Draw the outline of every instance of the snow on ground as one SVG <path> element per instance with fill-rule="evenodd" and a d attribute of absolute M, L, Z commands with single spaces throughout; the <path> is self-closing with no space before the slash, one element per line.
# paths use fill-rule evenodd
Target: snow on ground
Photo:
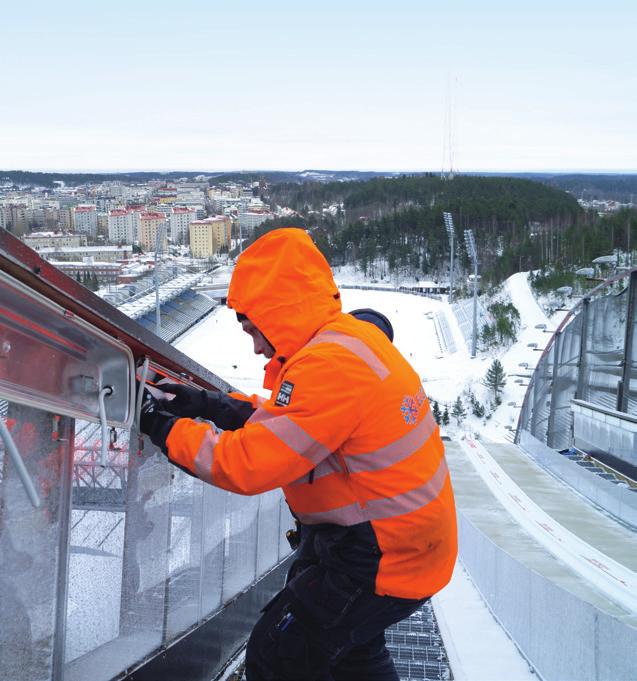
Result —
<path fill-rule="evenodd" d="M 264 368 L 267 361 L 264 357 L 254 355 L 252 342 L 249 336 L 244 333 L 234 311 L 224 306 L 219 306 L 211 314 L 181 337 L 175 344 L 178 349 L 241 391 L 247 394 L 260 394 L 268 398 L 269 393 L 262 388 Z"/>
<path fill-rule="evenodd" d="M 343 310 L 347 311 L 369 306 L 385 314 L 394 326 L 395 344 L 419 374 L 430 397 L 450 405 L 463 390 L 471 388 L 483 402 L 486 398 L 486 389 L 479 383 L 496 355 L 483 354 L 472 360 L 448 302 L 396 292 L 342 289 Z M 476 681 L 528 681 L 535 677 L 513 644 L 489 612 L 481 597 L 461 567 L 457 566 L 452 582 L 435 599 L 435 608 L 455 678 Z M 528 286 L 527 273 L 518 273 L 506 281 L 506 291 L 521 314 L 521 327 L 518 341 L 499 355 L 508 376 L 502 404 L 486 423 L 470 415 L 460 426 L 450 426 L 449 431 L 458 438 L 473 432 L 493 441 L 506 441 L 508 432 L 504 426 L 515 426 L 528 381 L 522 385 L 514 383 L 517 373 L 529 377 L 541 354 L 527 345 L 535 342 L 540 350 L 549 342 L 550 334 L 534 327 L 544 323 L 551 331 L 560 320 L 549 321 L 540 308 Z M 261 387 L 265 359 L 253 355 L 251 340 L 242 331 L 233 311 L 221 306 L 204 321 L 195 327 L 177 343 L 179 349 L 245 393 L 268 394 Z M 437 313 L 444 315 L 457 343 L 456 353 L 441 351 L 432 316 Z M 337 274 L 340 283 L 368 284 L 366 280 L 355 271 Z M 528 369 L 519 368 L 519 363 L 528 363 Z"/>
<path fill-rule="evenodd" d="M 489 397 L 481 381 L 494 358 L 498 355 L 508 377 L 502 396 L 502 404 L 495 411 L 491 419 L 485 421 L 469 415 L 459 426 L 453 422 L 448 428 L 451 433 L 475 433 L 494 441 L 506 441 L 510 434 L 506 427 L 515 427 L 530 375 L 551 335 L 534 326 L 545 323 L 550 331 L 560 320 L 549 321 L 538 305 L 528 285 L 527 273 L 518 273 L 506 281 L 506 290 L 522 316 L 519 340 L 503 353 L 480 353 L 475 359 L 471 359 L 451 306 L 445 301 L 396 292 L 353 289 L 342 289 L 343 310 L 348 311 L 358 308 L 371 307 L 385 314 L 394 326 L 395 344 L 419 374 L 428 395 L 451 410 L 451 405 L 462 392 L 470 388 L 481 402 L 488 403 Z M 242 331 L 233 311 L 220 306 L 207 318 L 184 335 L 176 344 L 180 350 L 243 392 L 269 396 L 262 388 L 263 372 L 266 360 L 253 354 L 251 340 Z M 455 339 L 457 350 L 451 354 L 441 350 L 431 316 L 436 313 L 443 314 Z M 367 285 L 362 273 L 353 270 L 340 271 L 338 280 Z M 529 348 L 528 343 L 537 343 L 538 349 Z M 520 367 L 519 363 L 528 363 L 528 369 Z M 516 378 L 522 378 L 523 384 L 515 384 Z"/>

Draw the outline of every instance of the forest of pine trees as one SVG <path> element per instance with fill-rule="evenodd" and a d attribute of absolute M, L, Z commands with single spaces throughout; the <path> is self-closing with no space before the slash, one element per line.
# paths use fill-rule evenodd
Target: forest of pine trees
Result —
<path fill-rule="evenodd" d="M 626 250 L 637 244 L 637 210 L 626 210 L 604 217 L 582 209 L 571 194 L 532 180 L 502 177 L 459 176 L 449 181 L 432 174 L 423 176 L 403 176 L 396 178 L 377 178 L 363 182 L 303 183 L 272 184 L 264 198 L 275 205 L 289 207 L 298 212 L 295 218 L 283 218 L 261 225 L 256 236 L 281 225 L 307 228 L 332 265 L 354 264 L 372 278 L 390 276 L 442 279 L 448 276 L 449 245 L 442 221 L 442 211 L 450 211 L 454 218 L 458 248 L 458 272 L 467 271 L 468 264 L 463 242 L 463 229 L 472 228 L 475 232 L 484 284 L 497 284 L 513 273 L 521 270 L 588 265 L 593 258 L 617 248 Z M 323 211 L 327 206 L 336 206 L 336 211 Z"/>

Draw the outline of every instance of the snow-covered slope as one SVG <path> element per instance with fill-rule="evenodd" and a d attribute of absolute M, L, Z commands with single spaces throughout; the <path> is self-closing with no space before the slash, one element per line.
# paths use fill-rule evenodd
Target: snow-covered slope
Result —
<path fill-rule="evenodd" d="M 481 381 L 496 354 L 479 356 L 471 360 L 451 307 L 446 302 L 395 292 L 371 290 L 342 289 L 343 310 L 372 307 L 386 315 L 395 327 L 395 344 L 419 374 L 429 397 L 449 406 L 467 389 L 471 389 L 481 402 L 488 402 L 489 396 Z M 530 374 L 550 338 L 550 334 L 534 327 L 539 324 L 546 324 L 549 331 L 557 321 L 550 322 L 539 307 L 529 287 L 527 273 L 517 273 L 507 280 L 506 289 L 521 315 L 521 327 L 518 341 L 504 352 L 498 354 L 508 377 L 503 393 L 503 403 L 486 422 L 469 415 L 460 425 L 451 424 L 450 431 L 476 432 L 495 441 L 504 441 L 511 435 L 506 427 L 515 427 Z M 251 341 L 241 330 L 234 313 L 226 308 L 221 307 L 180 339 L 176 345 L 179 349 L 242 391 L 268 396 L 262 387 L 263 371 L 266 360 L 253 354 Z M 433 319 L 434 314 L 442 315 L 455 342 L 455 353 L 441 349 Z M 528 364 L 528 369 L 520 367 L 521 362 Z M 528 344 L 537 344 L 537 349 L 529 348 Z M 516 378 L 523 380 L 522 384 L 515 383 Z"/>

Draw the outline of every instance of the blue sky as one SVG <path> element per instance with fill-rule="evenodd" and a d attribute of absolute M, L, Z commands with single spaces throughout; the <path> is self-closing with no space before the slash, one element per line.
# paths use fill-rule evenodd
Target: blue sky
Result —
<path fill-rule="evenodd" d="M 443 164 L 445 117 L 452 110 L 454 167 L 461 170 L 637 170 L 637 1 L 457 2 L 404 1 L 245 2 L 113 0 L 107 3 L 69 2 L 34 2 L 27 0 L 3 8 L 0 52 L 0 168 L 90 170 L 175 169 L 320 169 L 439 170 Z"/>

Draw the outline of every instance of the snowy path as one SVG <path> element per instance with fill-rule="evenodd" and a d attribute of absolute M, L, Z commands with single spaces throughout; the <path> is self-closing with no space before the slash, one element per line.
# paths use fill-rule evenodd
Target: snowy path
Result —
<path fill-rule="evenodd" d="M 546 324 L 548 328 L 551 323 L 538 304 L 530 288 L 528 281 L 528 272 L 520 272 L 511 276 L 506 282 L 506 288 L 511 298 L 512 302 L 519 311 L 524 314 L 522 322 L 525 325 L 535 326 L 537 324 Z"/>

